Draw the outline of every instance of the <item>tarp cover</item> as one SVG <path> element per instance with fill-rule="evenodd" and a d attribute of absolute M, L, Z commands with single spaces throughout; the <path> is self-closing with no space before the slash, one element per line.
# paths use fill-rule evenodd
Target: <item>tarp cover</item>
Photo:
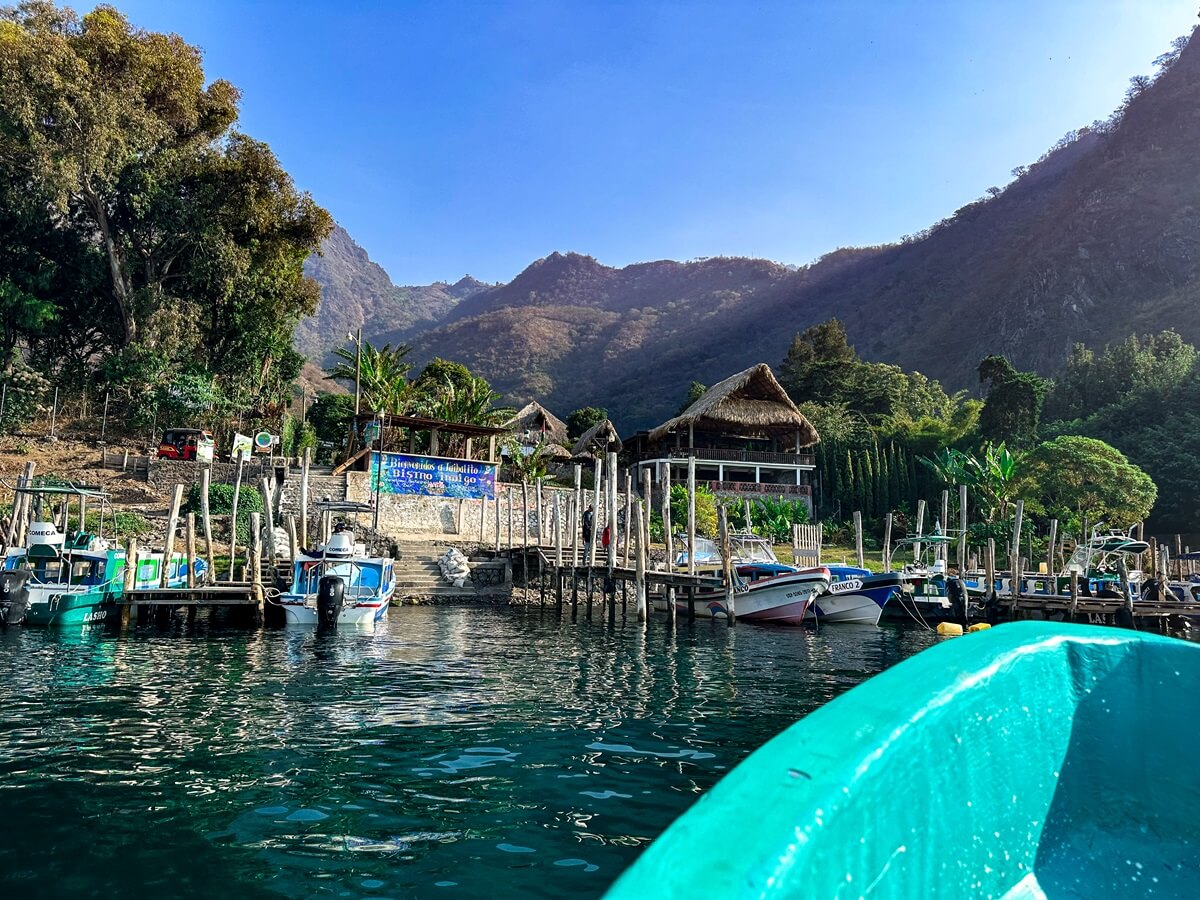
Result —
<path fill-rule="evenodd" d="M 751 755 L 668 829 L 609 891 L 609 898 L 782 897 L 1200 897 L 1200 770 L 1196 765 L 1200 714 L 1200 645 L 1111 628 L 1026 622 L 950 639 L 884 672 L 806 717 Z"/>

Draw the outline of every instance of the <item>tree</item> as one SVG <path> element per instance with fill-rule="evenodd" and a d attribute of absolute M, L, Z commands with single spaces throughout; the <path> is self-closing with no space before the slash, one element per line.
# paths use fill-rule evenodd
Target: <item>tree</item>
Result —
<path fill-rule="evenodd" d="M 1079 436 L 1063 436 L 1041 444 L 1025 458 L 1020 488 L 1027 500 L 1036 502 L 1048 515 L 1077 524 L 1085 517 L 1093 524 L 1101 522 L 1123 528 L 1145 519 L 1154 505 L 1158 490 L 1151 478 L 1116 449 L 1100 440 Z"/>
<path fill-rule="evenodd" d="M 780 381 L 792 398 L 799 401 L 840 402 L 850 395 L 856 366 L 860 363 L 858 355 L 850 344 L 843 324 L 835 318 L 808 328 L 795 336 L 780 369 Z"/>
<path fill-rule="evenodd" d="M 398 415 L 406 414 L 414 396 L 407 378 L 411 365 L 405 361 L 411 349 L 406 345 L 377 347 L 364 340 L 360 350 L 344 346 L 335 349 L 334 353 L 338 360 L 326 373 L 328 377 L 344 383 L 353 390 L 357 382 L 361 387 L 361 412 L 374 414 L 380 412 Z"/>
<path fill-rule="evenodd" d="M 607 409 L 587 406 L 575 410 L 568 415 L 566 422 L 570 439 L 577 440 L 590 429 L 608 417 Z"/>
<path fill-rule="evenodd" d="M 1045 398 L 1052 382 L 1034 373 L 1017 371 L 1005 356 L 993 355 L 985 358 L 978 367 L 979 381 L 988 383 L 988 389 L 979 419 L 980 434 L 986 440 L 1021 447 L 1028 447 L 1035 441 Z"/>
<path fill-rule="evenodd" d="M 344 444 L 348 431 L 348 426 L 353 413 L 354 404 L 353 397 L 345 394 L 320 394 L 307 411 L 307 421 L 312 427 L 319 442 L 340 446 Z"/>
<path fill-rule="evenodd" d="M 689 388 L 687 395 L 674 415 L 680 416 L 707 392 L 707 387 L 698 381 L 693 380 Z"/>

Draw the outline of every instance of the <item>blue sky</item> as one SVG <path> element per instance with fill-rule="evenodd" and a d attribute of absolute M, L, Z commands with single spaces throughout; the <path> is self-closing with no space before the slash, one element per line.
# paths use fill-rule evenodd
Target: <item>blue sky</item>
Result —
<path fill-rule="evenodd" d="M 663 258 L 744 254 L 803 264 L 836 247 L 889 242 L 941 219 L 1036 158 L 1066 131 L 1107 116 L 1120 102 L 1130 76 L 1152 72 L 1151 61 L 1196 23 L 1197 0 L 874 2 L 527 2 L 313 2 L 309 0 L 113 0 L 140 27 L 177 32 L 204 49 L 208 76 L 227 78 L 243 90 L 241 129 L 271 145 L 299 186 L 311 192 L 399 284 L 454 280 L 466 272 L 488 281 L 508 280 L 533 260 L 556 250 L 586 252 L 611 265 Z"/>

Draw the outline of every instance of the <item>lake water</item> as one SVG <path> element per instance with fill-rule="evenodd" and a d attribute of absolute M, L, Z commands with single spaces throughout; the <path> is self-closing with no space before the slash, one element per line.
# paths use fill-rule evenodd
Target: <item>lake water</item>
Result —
<path fill-rule="evenodd" d="M 0 676 L 5 703 L 0 725 L 0 896 L 473 897 L 598 897 L 656 835 L 753 749 L 817 706 L 938 639 L 923 631 L 896 627 L 827 626 L 820 631 L 681 622 L 674 633 L 659 619 L 648 624 L 560 621 L 552 610 L 401 607 L 374 631 L 233 630 L 198 622 L 122 633 L 16 629 L 0 634 Z"/>

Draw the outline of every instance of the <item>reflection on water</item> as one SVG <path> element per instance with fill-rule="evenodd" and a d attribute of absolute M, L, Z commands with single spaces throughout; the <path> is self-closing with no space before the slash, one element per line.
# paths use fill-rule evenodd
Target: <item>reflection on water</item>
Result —
<path fill-rule="evenodd" d="M 373 631 L 234 631 L 196 623 L 129 633 L 16 630 L 0 635 L 0 671 L 6 703 L 0 722 L 0 896 L 388 896 L 597 896 L 666 825 L 758 745 L 813 708 L 935 640 L 924 632 L 883 628 L 771 629 L 708 623 L 636 626 L 560 622 L 553 612 L 404 607 Z"/>

